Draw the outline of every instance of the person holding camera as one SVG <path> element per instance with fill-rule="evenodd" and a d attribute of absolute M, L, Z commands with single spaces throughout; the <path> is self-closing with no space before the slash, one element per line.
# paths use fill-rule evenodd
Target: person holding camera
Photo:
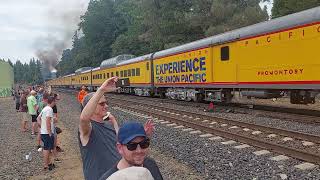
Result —
<path fill-rule="evenodd" d="M 115 118 L 112 114 L 108 113 L 108 108 L 109 108 L 107 100 L 104 95 L 104 93 L 112 92 L 117 90 L 116 83 L 118 81 L 118 77 L 113 77 L 108 79 L 100 86 L 96 92 L 87 94 L 83 100 L 83 106 L 84 108 L 80 115 L 79 130 L 78 135 L 80 151 L 83 163 L 83 170 L 84 176 L 86 180 L 94 180 L 98 179 L 114 165 L 121 157 L 118 152 L 115 145 L 116 143 L 116 135 L 119 129 L 118 124 Z M 151 134 L 154 128 L 152 123 L 149 121 L 145 125 L 146 133 Z M 108 120 L 105 122 L 104 118 L 107 114 L 108 116 L 105 120 Z"/>

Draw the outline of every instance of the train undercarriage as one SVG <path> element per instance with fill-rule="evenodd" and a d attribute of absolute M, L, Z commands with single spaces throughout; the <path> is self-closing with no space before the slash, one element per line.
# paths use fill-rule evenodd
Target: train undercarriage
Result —
<path fill-rule="evenodd" d="M 250 99 L 253 98 L 264 99 L 285 98 L 289 98 L 291 104 L 315 104 L 317 95 L 320 93 L 318 90 L 303 90 L 299 89 L 293 90 L 274 90 L 252 89 L 204 89 L 182 88 L 141 88 L 123 87 L 117 91 L 121 93 L 131 94 L 139 96 L 147 96 L 165 98 L 186 101 L 202 102 L 202 101 L 230 103 L 234 97 L 241 98 L 246 98 Z M 98 87 L 87 87 L 92 91 L 96 90 Z M 67 88 L 80 88 L 73 86 L 64 86 Z"/>
<path fill-rule="evenodd" d="M 200 101 L 219 102 L 230 103 L 235 96 L 239 98 L 245 97 L 249 99 L 253 98 L 264 99 L 284 98 L 285 97 L 290 99 L 290 103 L 295 104 L 314 104 L 316 101 L 316 97 L 319 93 L 319 91 L 313 90 L 271 90 L 249 89 L 203 89 L 181 88 L 157 88 L 153 90 L 149 88 L 136 88 L 132 89 L 126 88 L 120 92 L 134 94 L 140 96 L 157 96 L 161 98 L 175 99 L 176 100 L 187 101 L 202 102 Z"/>

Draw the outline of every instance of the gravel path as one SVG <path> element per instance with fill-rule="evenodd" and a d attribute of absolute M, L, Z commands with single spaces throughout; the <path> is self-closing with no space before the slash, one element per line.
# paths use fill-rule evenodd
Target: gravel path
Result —
<path fill-rule="evenodd" d="M 21 114 L 16 112 L 14 102 L 12 98 L 0 98 L 0 140 L 1 144 L 0 155 L 0 179 L 25 179 L 25 177 L 40 174 L 38 173 L 42 170 L 42 166 L 40 156 L 36 155 L 38 154 L 35 144 L 35 139 L 32 138 L 30 130 L 26 132 L 21 132 L 20 129 L 21 118 L 20 117 Z M 31 152 L 32 159 L 30 162 L 24 158 L 27 153 Z M 30 117 L 29 126 L 29 130 L 30 128 L 31 118 Z"/>

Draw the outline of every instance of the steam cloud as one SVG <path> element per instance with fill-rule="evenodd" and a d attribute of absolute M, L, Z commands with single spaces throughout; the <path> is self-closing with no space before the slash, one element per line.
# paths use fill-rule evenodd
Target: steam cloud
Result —
<path fill-rule="evenodd" d="M 54 67 L 58 64 L 58 61 L 61 57 L 63 50 L 67 48 L 71 45 L 71 40 L 74 33 L 77 29 L 77 26 L 80 21 L 80 17 L 84 12 L 87 6 L 88 0 L 79 0 L 71 1 L 69 0 L 68 3 L 58 4 L 50 4 L 50 9 L 48 12 L 48 20 L 49 22 L 48 33 L 46 36 L 42 36 L 36 39 L 34 43 L 35 53 L 37 57 L 43 64 L 45 69 L 51 71 L 55 69 Z M 49 28 L 54 26 L 49 24 L 52 23 L 59 26 L 59 28 L 51 29 Z M 70 8 L 66 7 L 69 4 Z M 62 9 L 61 6 L 65 6 Z"/>

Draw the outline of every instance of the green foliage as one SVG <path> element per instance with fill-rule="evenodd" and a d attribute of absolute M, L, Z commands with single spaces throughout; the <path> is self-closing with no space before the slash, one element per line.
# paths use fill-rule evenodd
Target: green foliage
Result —
<path fill-rule="evenodd" d="M 36 84 L 40 84 L 44 81 L 43 80 L 41 72 L 41 63 L 39 60 L 35 60 L 33 57 L 27 65 L 27 63 L 23 64 L 18 60 L 14 65 L 13 63 L 14 73 L 14 79 L 15 83 L 19 83 Z"/>
<path fill-rule="evenodd" d="M 259 3 L 267 0 L 178 0 L 95 0 L 91 0 L 89 4 L 87 12 L 81 18 L 81 22 L 79 25 L 79 31 L 75 32 L 73 39 L 73 47 L 64 51 L 61 60 L 57 66 L 58 74 L 63 75 L 69 74 L 81 67 L 87 66 L 96 67 L 105 59 L 121 54 L 132 54 L 138 56 L 173 47 L 220 33 L 259 22 L 267 20 L 268 16 L 266 10 L 260 8 Z M 82 32 L 80 36 L 78 32 Z"/>
<path fill-rule="evenodd" d="M 274 0 L 272 11 L 272 18 L 275 18 L 283 16 L 297 12 L 305 10 L 311 8 L 316 7 L 320 5 L 320 0 Z"/>

